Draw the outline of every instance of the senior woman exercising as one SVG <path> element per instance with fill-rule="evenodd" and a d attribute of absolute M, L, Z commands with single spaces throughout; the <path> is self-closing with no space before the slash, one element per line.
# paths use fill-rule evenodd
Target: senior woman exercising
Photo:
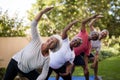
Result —
<path fill-rule="evenodd" d="M 47 41 L 43 43 L 37 29 L 37 25 L 39 21 L 43 14 L 51 10 L 54 7 L 49 7 L 45 9 L 40 12 L 35 18 L 32 22 L 31 26 L 31 30 L 32 38 L 30 43 L 24 48 L 18 52 L 12 57 L 8 65 L 5 76 L 4 75 L 4 80 L 14 80 L 14 79 L 19 72 L 21 74 L 30 80 L 45 80 L 46 77 L 49 69 L 49 61 L 50 59 L 49 54 L 49 50 L 53 52 L 56 52 L 61 46 L 61 37 L 57 35 L 54 35 L 50 37 Z M 42 71 L 40 75 L 39 73 L 35 70 L 39 68 L 42 68 Z"/>

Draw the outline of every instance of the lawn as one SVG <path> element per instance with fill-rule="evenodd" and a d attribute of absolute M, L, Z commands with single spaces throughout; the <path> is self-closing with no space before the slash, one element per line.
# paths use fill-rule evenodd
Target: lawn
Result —
<path fill-rule="evenodd" d="M 99 76 L 100 74 L 103 78 L 103 80 L 120 80 L 120 56 L 116 56 L 118 57 L 113 57 L 105 60 L 101 62 L 100 61 L 99 70 Z"/>
<path fill-rule="evenodd" d="M 103 80 L 120 80 L 120 56 L 116 56 L 118 57 L 113 57 L 105 59 L 99 62 L 99 70 L 98 75 L 102 77 Z M 74 76 L 84 76 L 83 73 L 83 71 L 81 67 L 76 67 L 74 72 L 73 75 Z M 93 70 L 89 68 L 90 75 L 94 75 L 93 72 Z M 55 76 L 55 73 L 54 73 L 50 76 Z"/>
<path fill-rule="evenodd" d="M 103 80 L 120 80 L 120 56 L 116 56 L 118 57 L 114 57 L 108 58 L 106 59 L 101 61 L 100 63 L 99 61 L 99 73 L 98 71 L 99 76 L 102 76 Z M 75 72 L 72 74 L 75 76 L 83 76 L 83 71 L 81 67 L 76 67 Z M 90 74 L 91 75 L 93 75 L 93 70 L 89 68 Z"/>

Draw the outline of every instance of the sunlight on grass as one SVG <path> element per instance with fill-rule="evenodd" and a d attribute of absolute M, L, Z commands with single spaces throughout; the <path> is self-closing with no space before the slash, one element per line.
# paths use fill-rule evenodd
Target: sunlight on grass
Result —
<path fill-rule="evenodd" d="M 99 75 L 101 75 L 102 76 L 104 80 L 120 80 L 120 68 L 119 70 L 120 66 L 120 63 L 119 65 L 120 60 L 120 56 L 116 56 L 118 57 L 107 58 L 109 59 L 104 60 L 99 63 Z"/>

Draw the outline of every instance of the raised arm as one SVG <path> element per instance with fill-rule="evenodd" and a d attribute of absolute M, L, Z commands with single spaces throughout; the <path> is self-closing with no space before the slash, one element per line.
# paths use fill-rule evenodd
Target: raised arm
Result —
<path fill-rule="evenodd" d="M 69 29 L 70 31 L 70 29 L 74 24 L 78 22 L 78 20 L 74 20 L 74 21 L 68 24 L 64 29 L 62 33 L 62 39 L 68 38 L 67 37 L 67 33 Z"/>
<path fill-rule="evenodd" d="M 32 22 L 31 25 L 31 29 L 32 39 L 39 39 L 39 34 L 37 29 L 37 25 L 39 21 L 43 14 L 47 12 L 53 8 L 54 7 L 49 7 L 39 12 Z"/>
<path fill-rule="evenodd" d="M 47 8 L 41 11 L 35 18 L 36 21 L 38 22 L 43 14 L 51 10 L 53 7 L 47 7 Z"/>
<path fill-rule="evenodd" d="M 96 18 L 91 20 L 89 24 L 88 24 L 90 28 L 90 31 L 94 31 L 94 26 L 93 25 L 96 21 L 97 20 L 102 17 L 104 17 L 102 15 L 98 15 L 97 17 L 96 15 Z"/>
<path fill-rule="evenodd" d="M 95 19 L 91 20 L 89 24 L 88 24 L 90 28 L 90 31 L 94 31 L 94 26 L 93 25 L 97 19 L 96 17 Z"/>
<path fill-rule="evenodd" d="M 84 30 L 85 29 L 85 25 L 88 24 L 86 23 L 93 19 L 97 17 L 99 15 L 97 14 L 92 16 L 88 18 L 87 18 L 82 21 L 81 30 Z"/>

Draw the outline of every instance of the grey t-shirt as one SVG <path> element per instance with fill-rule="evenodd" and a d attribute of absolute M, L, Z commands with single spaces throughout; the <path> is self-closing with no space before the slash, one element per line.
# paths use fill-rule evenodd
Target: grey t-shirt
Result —
<path fill-rule="evenodd" d="M 96 51 L 100 52 L 101 46 L 101 41 L 99 40 L 93 41 L 92 39 L 91 43 L 92 47 L 92 50 L 96 50 Z"/>
<path fill-rule="evenodd" d="M 12 58 L 18 62 L 18 67 L 22 72 L 27 73 L 35 69 L 42 68 L 42 73 L 39 75 L 37 79 L 39 80 L 43 80 L 45 79 L 47 75 L 46 73 L 48 73 L 49 66 L 49 62 L 50 58 L 48 55 L 48 57 L 44 57 L 41 52 L 41 48 L 42 42 L 41 37 L 39 35 L 37 28 L 37 23 L 38 25 L 37 21 L 33 20 L 31 26 L 31 31 L 32 39 L 30 43 L 24 48 L 12 57 Z"/>

